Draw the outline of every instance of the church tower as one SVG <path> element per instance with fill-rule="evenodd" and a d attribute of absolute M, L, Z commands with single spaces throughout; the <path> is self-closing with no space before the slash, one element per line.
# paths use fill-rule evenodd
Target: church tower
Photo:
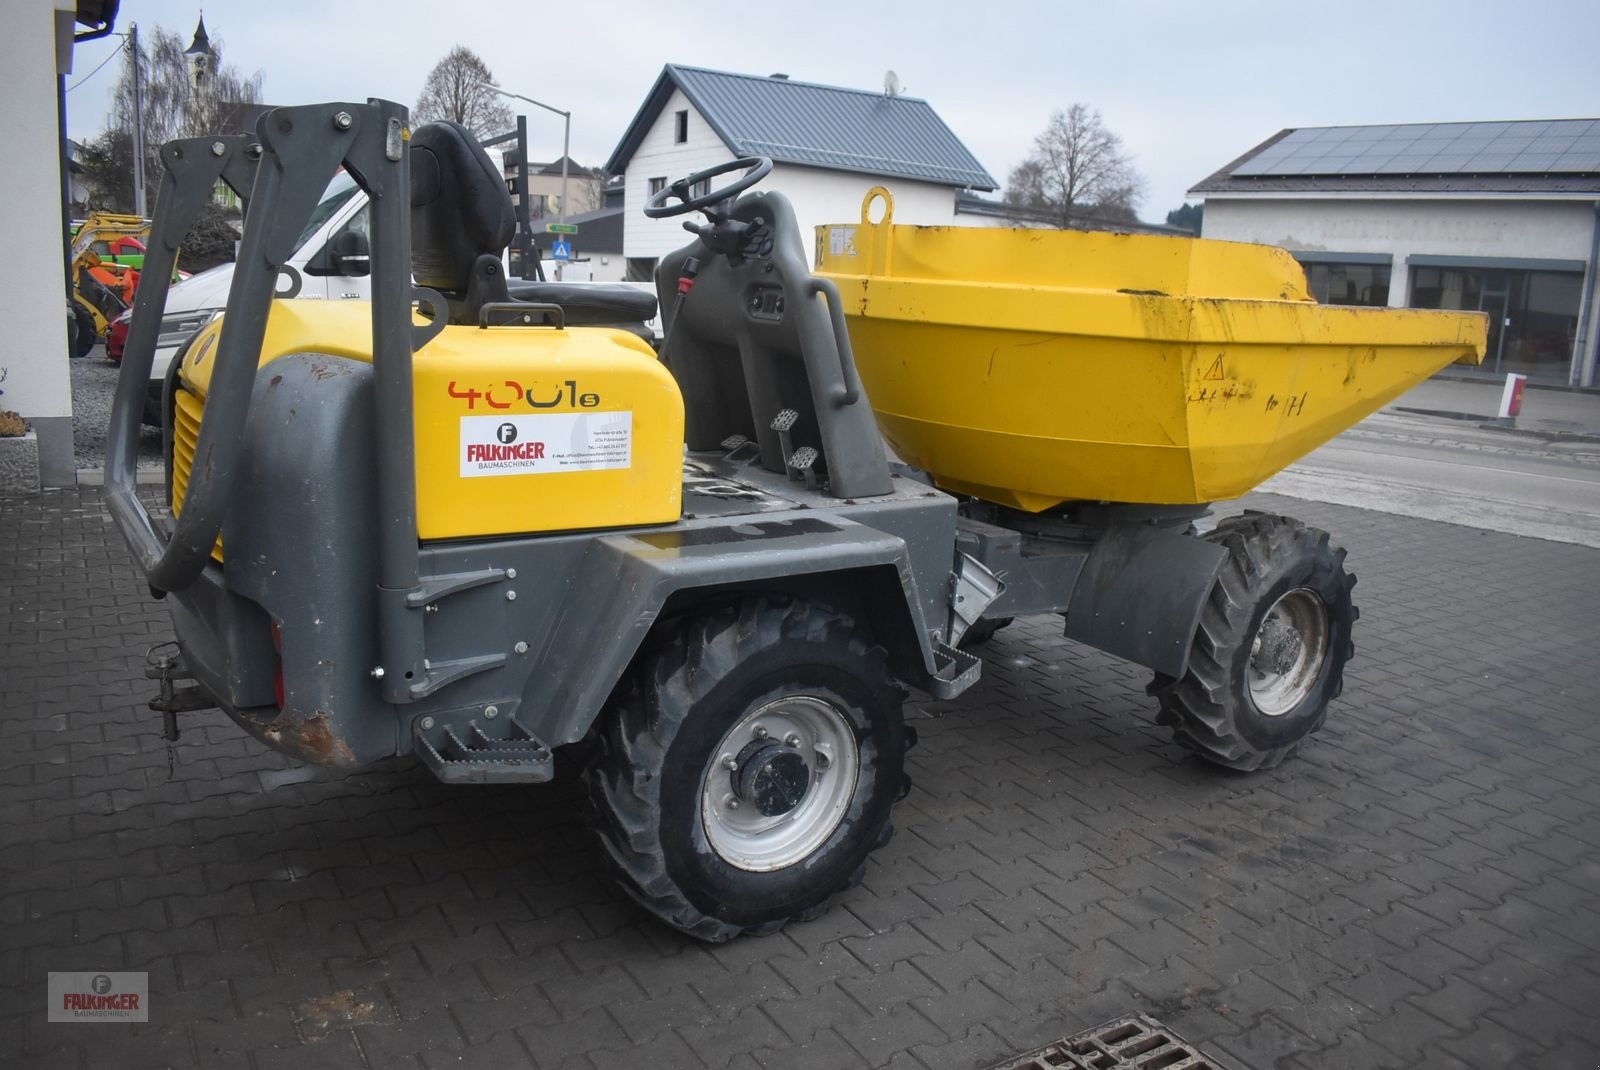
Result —
<path fill-rule="evenodd" d="M 188 64 L 190 84 L 193 90 L 198 91 L 207 86 L 213 74 L 215 60 L 201 13 L 193 40 L 184 55 Z"/>

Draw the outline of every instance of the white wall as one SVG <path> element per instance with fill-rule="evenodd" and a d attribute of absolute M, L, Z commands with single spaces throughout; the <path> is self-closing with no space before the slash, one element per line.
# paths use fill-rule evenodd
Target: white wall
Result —
<path fill-rule="evenodd" d="M 645 218 L 642 209 L 648 198 L 649 178 L 662 176 L 669 181 L 736 158 L 681 92 L 676 89 L 626 165 L 624 203 L 625 207 L 624 248 L 626 256 L 659 258 L 685 244 L 691 237 L 680 227 L 684 217 L 655 220 Z M 683 145 L 674 142 L 676 111 L 689 110 L 688 139 Z"/>
<path fill-rule="evenodd" d="M 899 179 L 777 164 L 761 188 L 782 191 L 794 206 L 801 233 L 808 250 L 814 250 L 815 228 L 820 225 L 860 222 L 862 202 L 868 191 L 877 185 L 887 188 L 894 197 L 893 221 L 898 224 L 929 225 L 952 225 L 958 222 L 955 212 L 955 190 L 951 187 Z M 875 216 L 882 210 L 875 208 Z"/>
<path fill-rule="evenodd" d="M 1408 256 L 1435 255 L 1588 260 L 1594 218 L 1592 201 L 1577 201 L 1297 199 L 1238 200 L 1213 196 L 1205 199 L 1203 237 L 1277 245 L 1290 250 L 1393 254 L 1394 260 L 1389 304 L 1400 308 L 1408 302 L 1409 280 Z"/>
<path fill-rule="evenodd" d="M 0 291 L 6 295 L 6 324 L 0 334 L 0 367 L 7 371 L 0 408 L 16 410 L 40 432 L 41 467 L 48 485 L 73 481 L 70 380 L 68 371 L 66 303 L 63 264 L 65 225 L 61 212 L 60 146 L 57 101 L 57 8 L 61 9 L 65 32 L 71 33 L 72 0 L 11 0 L 5 17 L 6 32 L 0 35 L 0 71 L 4 71 L 7 155 L 17 165 L 0 168 L 0 203 L 7 207 L 8 256 L 0 257 Z"/>
<path fill-rule="evenodd" d="M 651 177 L 664 177 L 671 181 L 735 157 L 680 91 L 676 90 L 626 166 L 624 245 L 626 257 L 662 257 L 692 240 L 681 226 L 686 216 L 653 221 L 642 216 Z M 862 202 L 867 190 L 880 185 L 889 189 L 895 198 L 895 222 L 925 225 L 985 225 L 981 217 L 955 215 L 955 191 L 951 187 L 916 181 L 781 164 L 757 188 L 783 192 L 793 204 L 808 251 L 813 248 L 815 226 L 858 221 Z M 674 143 L 676 111 L 689 110 L 688 140 L 682 144 Z M 719 181 L 731 181 L 738 176 L 731 174 Z"/>
<path fill-rule="evenodd" d="M 588 264 L 582 265 L 588 269 L 590 282 L 616 282 L 624 279 L 625 267 L 625 259 L 620 253 L 590 253 L 582 251 L 580 245 L 579 253 L 588 258 Z M 564 275 L 565 279 L 572 275 Z"/>

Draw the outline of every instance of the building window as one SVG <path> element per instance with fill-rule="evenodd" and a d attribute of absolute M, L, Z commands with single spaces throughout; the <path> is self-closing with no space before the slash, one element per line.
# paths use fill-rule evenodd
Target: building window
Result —
<path fill-rule="evenodd" d="M 1485 360 L 1478 370 L 1495 376 L 1515 371 L 1543 381 L 1567 382 L 1572 359 L 1583 277 L 1581 272 L 1426 266 L 1412 269 L 1411 303 L 1413 307 L 1486 312 L 1488 316 L 1488 342 Z"/>
<path fill-rule="evenodd" d="M 653 177 L 648 180 L 648 195 L 653 196 L 662 191 L 665 187 L 668 180 L 664 177 Z"/>
<path fill-rule="evenodd" d="M 704 179 L 691 185 L 690 194 L 690 198 L 699 198 L 704 196 L 710 192 L 711 187 L 711 183 L 709 179 Z"/>
<path fill-rule="evenodd" d="M 1362 263 L 1310 262 L 1301 264 L 1305 270 L 1309 292 L 1320 304 L 1383 307 L 1388 305 L 1391 276 L 1391 266 Z"/>
<path fill-rule="evenodd" d="M 687 142 L 688 132 L 688 110 L 680 110 L 675 113 L 675 143 L 681 144 Z"/>

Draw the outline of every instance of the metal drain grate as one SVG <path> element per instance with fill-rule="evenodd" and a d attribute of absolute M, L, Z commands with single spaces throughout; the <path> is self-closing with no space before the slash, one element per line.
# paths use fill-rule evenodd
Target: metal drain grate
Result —
<path fill-rule="evenodd" d="M 986 1070 L 1232 1070 L 1229 1065 L 1201 1052 L 1154 1019 L 1144 1014 L 1135 1014 L 1115 1019 L 1020 1056 L 994 1064 Z"/>

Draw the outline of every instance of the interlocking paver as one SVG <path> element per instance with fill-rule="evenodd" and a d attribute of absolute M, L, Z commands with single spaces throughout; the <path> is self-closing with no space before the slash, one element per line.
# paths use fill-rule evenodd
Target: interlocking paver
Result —
<path fill-rule="evenodd" d="M 985 680 L 955 703 L 908 705 L 923 742 L 910 758 L 916 789 L 896 813 L 898 835 L 829 914 L 770 938 L 705 948 L 653 924 L 610 884 L 580 822 L 581 789 L 569 772 L 540 789 L 451 789 L 400 760 L 349 777 L 298 765 L 263 748 L 215 714 L 188 715 L 170 767 L 142 674 L 145 647 L 171 637 L 163 607 L 146 598 L 93 489 L 0 502 L 0 596 L 13 610 L 0 626 L 0 1063 L 34 1066 L 465 1067 L 973 1067 L 1137 1009 L 1249 1067 L 1595 1066 L 1600 1051 L 1591 1016 L 1600 991 L 1600 724 L 1592 717 L 1600 667 L 1591 654 L 1600 614 L 1600 552 L 1330 506 L 1254 498 L 1334 531 L 1359 575 L 1358 656 L 1324 732 L 1278 771 L 1223 777 L 1184 755 L 1151 720 L 1142 671 L 1064 640 L 1053 618 L 1021 620 L 984 647 Z M 150 1026 L 47 1026 L 42 1013 L 45 971 L 117 968 L 151 973 Z"/>

